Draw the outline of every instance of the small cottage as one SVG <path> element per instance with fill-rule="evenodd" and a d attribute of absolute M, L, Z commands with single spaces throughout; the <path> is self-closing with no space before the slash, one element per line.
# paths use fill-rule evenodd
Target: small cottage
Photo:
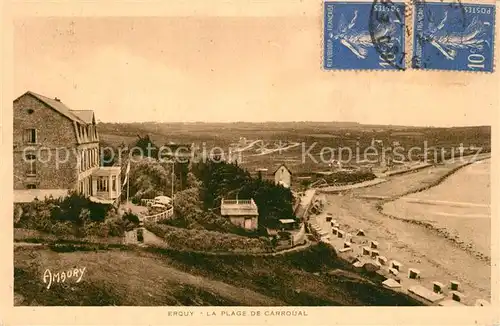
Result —
<path fill-rule="evenodd" d="M 280 219 L 279 222 L 280 228 L 282 231 L 287 230 L 293 230 L 297 228 L 297 221 L 294 219 Z"/>
<path fill-rule="evenodd" d="M 253 199 L 245 200 L 238 199 L 232 200 L 222 199 L 221 206 L 221 215 L 229 219 L 233 224 L 248 230 L 254 230 L 258 228 L 258 208 Z"/>

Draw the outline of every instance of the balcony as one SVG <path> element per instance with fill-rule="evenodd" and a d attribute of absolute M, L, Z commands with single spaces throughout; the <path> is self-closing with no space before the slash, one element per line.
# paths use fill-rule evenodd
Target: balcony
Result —
<path fill-rule="evenodd" d="M 258 208 L 256 204 L 253 199 L 245 199 L 241 200 L 241 199 L 232 200 L 222 199 L 221 206 L 221 215 L 226 216 L 231 215 L 229 216 L 246 215 L 258 215 Z"/>

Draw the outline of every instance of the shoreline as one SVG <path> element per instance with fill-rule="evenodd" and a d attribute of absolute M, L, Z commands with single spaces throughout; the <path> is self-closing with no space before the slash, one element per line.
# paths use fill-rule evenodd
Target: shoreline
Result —
<path fill-rule="evenodd" d="M 479 158 L 474 161 L 466 162 L 463 164 L 453 168 L 435 181 L 430 184 L 413 191 L 408 192 L 400 195 L 381 200 L 381 201 L 375 204 L 376 209 L 380 214 L 389 218 L 420 226 L 433 232 L 451 242 L 458 247 L 479 260 L 491 263 L 491 257 L 483 254 L 468 247 L 466 243 L 462 242 L 458 239 L 450 236 L 446 228 L 438 228 L 429 222 L 408 218 L 398 216 L 387 213 L 384 206 L 389 203 L 394 202 L 404 197 L 409 195 L 426 191 L 443 183 L 447 179 L 464 168 L 476 162 L 491 159 L 491 155 Z"/>
<path fill-rule="evenodd" d="M 491 153 L 488 153 L 488 156 L 482 156 L 478 158 L 473 161 L 468 161 L 461 164 L 453 168 L 440 177 L 436 180 L 427 185 L 417 189 L 402 193 L 396 196 L 393 196 L 383 200 L 384 204 L 388 202 L 394 201 L 402 197 L 412 194 L 418 193 L 440 185 L 443 182 L 449 177 L 461 169 L 466 167 L 477 162 L 489 159 L 491 159 Z M 447 164 L 453 164 L 452 162 Z"/>
<path fill-rule="evenodd" d="M 326 194 L 332 194 L 340 192 L 346 192 L 363 188 L 367 188 L 381 184 L 389 181 L 391 177 L 395 177 L 424 170 L 433 166 L 433 164 L 425 163 L 405 170 L 399 170 L 383 173 L 372 180 L 341 186 L 335 186 L 319 187 L 315 188 L 318 192 Z M 377 199 L 383 199 L 387 201 L 392 201 L 412 193 L 417 193 L 438 185 L 442 182 L 449 176 L 458 170 L 471 164 L 487 159 L 491 159 L 491 153 L 484 153 L 482 156 L 480 153 L 480 158 L 470 161 L 465 162 L 453 169 L 443 176 L 442 175 L 443 180 L 438 179 L 436 184 L 433 183 L 421 189 L 409 191 L 409 192 L 398 195 L 398 197 L 382 198 L 374 198 Z M 463 158 L 474 157 L 475 155 L 461 157 Z M 445 162 L 449 164 L 454 164 L 452 163 Z"/>

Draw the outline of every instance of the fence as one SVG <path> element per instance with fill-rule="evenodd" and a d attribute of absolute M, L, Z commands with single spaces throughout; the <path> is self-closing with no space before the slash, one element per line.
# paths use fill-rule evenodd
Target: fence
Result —
<path fill-rule="evenodd" d="M 172 217 L 174 212 L 173 207 L 171 207 L 165 211 L 157 214 L 146 216 L 143 217 L 144 221 L 151 222 L 156 222 L 164 220 L 169 219 Z"/>
<path fill-rule="evenodd" d="M 222 199 L 222 200 L 221 204 L 234 205 L 255 205 L 253 199 L 247 200 L 238 200 L 240 199 L 232 200 Z"/>

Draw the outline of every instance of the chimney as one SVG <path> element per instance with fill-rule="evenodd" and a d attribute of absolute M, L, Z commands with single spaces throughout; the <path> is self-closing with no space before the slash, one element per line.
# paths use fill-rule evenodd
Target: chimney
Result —
<path fill-rule="evenodd" d="M 60 102 L 60 99 L 56 97 L 53 99 L 57 101 Z"/>

